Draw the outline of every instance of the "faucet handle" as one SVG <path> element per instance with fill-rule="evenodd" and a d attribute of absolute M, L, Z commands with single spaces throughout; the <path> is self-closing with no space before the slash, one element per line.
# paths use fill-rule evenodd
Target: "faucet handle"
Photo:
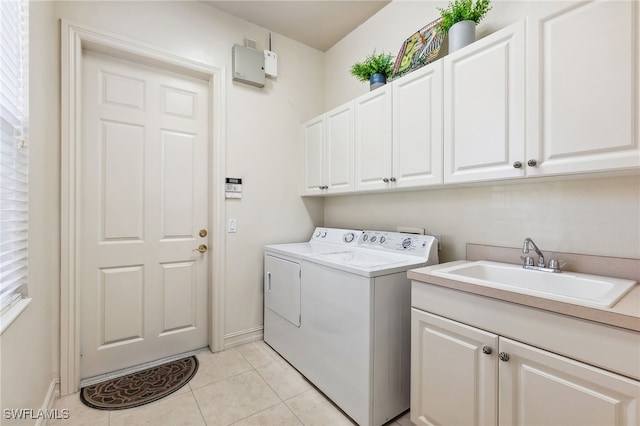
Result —
<path fill-rule="evenodd" d="M 534 261 L 532 256 L 520 256 L 520 258 L 524 261 L 523 266 L 532 266 L 534 265 Z"/>
<path fill-rule="evenodd" d="M 549 264 L 549 268 L 552 269 L 557 270 L 559 271 L 562 267 L 566 265 L 566 262 L 563 260 L 554 259 L 550 259 Z"/>

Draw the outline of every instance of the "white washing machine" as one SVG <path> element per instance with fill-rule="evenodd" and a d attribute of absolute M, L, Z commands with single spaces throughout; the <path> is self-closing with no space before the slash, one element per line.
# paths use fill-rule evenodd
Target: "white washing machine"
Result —
<path fill-rule="evenodd" d="M 410 365 L 410 283 L 405 274 L 409 269 L 438 263 L 437 241 L 434 237 L 391 232 L 317 228 L 309 242 L 265 246 L 265 297 L 264 340 L 360 425 L 381 425 L 409 409 Z"/>

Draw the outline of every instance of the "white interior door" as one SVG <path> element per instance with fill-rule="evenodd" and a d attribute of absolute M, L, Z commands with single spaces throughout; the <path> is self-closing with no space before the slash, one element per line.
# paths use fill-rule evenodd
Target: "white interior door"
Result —
<path fill-rule="evenodd" d="M 208 83 L 198 79 L 85 50 L 82 63 L 82 137 L 78 155 L 79 245 L 80 326 L 81 348 L 80 375 L 85 378 L 129 367 L 207 346 L 207 287 L 209 254 L 193 250 L 208 243 L 208 236 L 202 236 L 208 225 Z"/>

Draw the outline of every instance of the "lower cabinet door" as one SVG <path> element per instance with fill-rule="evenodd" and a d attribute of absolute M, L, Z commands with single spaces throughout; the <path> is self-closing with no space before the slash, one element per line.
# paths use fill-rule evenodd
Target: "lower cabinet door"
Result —
<path fill-rule="evenodd" d="M 417 425 L 445 425 L 449 426 L 462 425 L 495 425 L 497 420 L 497 353 L 498 339 L 497 335 L 412 308 L 411 389 L 411 421 Z"/>
<path fill-rule="evenodd" d="M 621 376 L 542 350 L 506 338 L 500 337 L 500 353 L 508 355 L 508 360 L 499 362 L 499 422 L 500 426 L 511 425 L 558 425 L 569 426 L 636 425 L 640 424 L 640 382 Z"/>

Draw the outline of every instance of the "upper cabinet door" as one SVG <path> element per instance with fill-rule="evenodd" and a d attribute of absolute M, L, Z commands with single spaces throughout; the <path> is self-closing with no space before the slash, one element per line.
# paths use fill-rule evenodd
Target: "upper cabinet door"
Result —
<path fill-rule="evenodd" d="M 522 163 L 524 159 L 525 78 L 524 72 L 525 50 L 525 23 L 522 21 L 492 34 L 444 58 L 444 183 L 477 181 L 521 177 L 525 175 Z"/>
<path fill-rule="evenodd" d="M 316 195 L 324 193 L 324 186 L 325 142 L 325 123 L 324 114 L 302 124 L 302 137 L 303 141 L 302 154 L 302 195 Z"/>
<path fill-rule="evenodd" d="M 391 132 L 392 116 L 391 85 L 387 84 L 360 97 L 355 100 L 355 183 L 355 190 L 380 189 L 388 188 L 392 174 L 392 136 Z"/>
<path fill-rule="evenodd" d="M 327 193 L 336 193 L 349 192 L 353 191 L 353 154 L 354 130 L 353 103 L 351 102 L 327 113 L 325 118 L 326 124 L 326 155 L 325 178 L 327 187 Z"/>
<path fill-rule="evenodd" d="M 528 127 L 527 160 L 536 160 L 536 166 L 527 168 L 528 175 L 559 174 L 636 168 L 640 167 L 640 122 L 640 40 L 639 28 L 640 4 L 636 1 L 593 1 L 574 4 L 552 14 L 531 19 L 527 47 Z"/>
<path fill-rule="evenodd" d="M 413 187 L 439 184 L 443 183 L 442 174 L 442 148 L 443 144 L 442 119 L 442 61 L 438 61 L 393 82 L 393 176 L 395 180 L 395 187 Z"/>

